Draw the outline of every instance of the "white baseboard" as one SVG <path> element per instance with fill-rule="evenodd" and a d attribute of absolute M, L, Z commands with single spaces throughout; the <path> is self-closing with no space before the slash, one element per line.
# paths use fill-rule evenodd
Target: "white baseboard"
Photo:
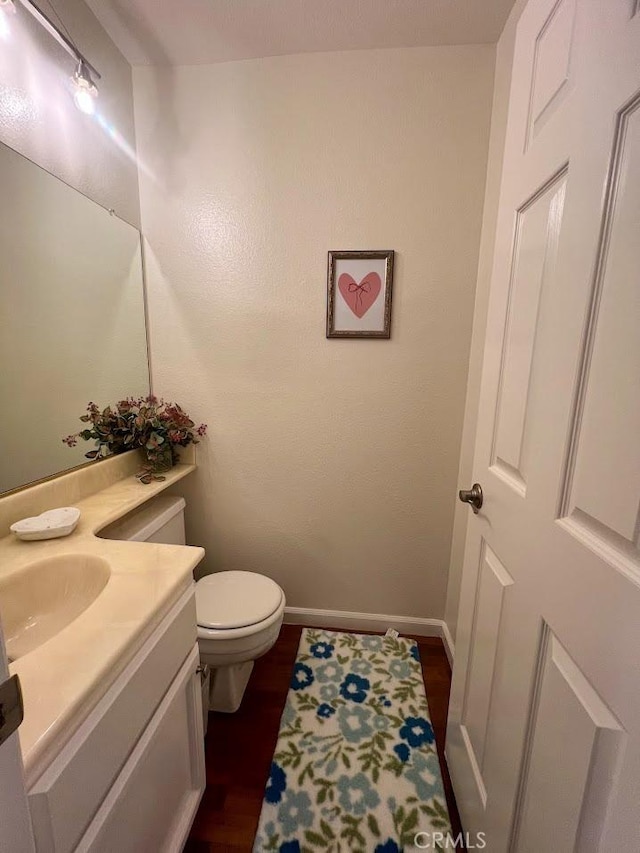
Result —
<path fill-rule="evenodd" d="M 392 628 L 404 635 L 424 637 L 440 637 L 443 641 L 449 662 L 453 666 L 454 646 L 449 629 L 443 620 L 437 619 L 345 611 L 290 607 L 285 607 L 284 624 L 362 631 L 383 632 L 388 628 Z"/>
<path fill-rule="evenodd" d="M 443 631 L 442 636 L 445 649 L 449 662 L 450 667 L 453 668 L 455 652 L 455 645 L 447 624 L 443 619 L 442 624 Z"/>

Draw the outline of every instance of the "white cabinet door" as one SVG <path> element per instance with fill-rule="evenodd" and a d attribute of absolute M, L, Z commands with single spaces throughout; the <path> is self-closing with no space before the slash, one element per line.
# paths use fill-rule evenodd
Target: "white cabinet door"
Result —
<path fill-rule="evenodd" d="M 484 489 L 484 507 L 469 522 L 447 740 L 447 754 L 465 830 L 486 832 L 490 853 L 556 851 L 563 853 L 638 849 L 640 834 L 640 328 L 640 2 L 632 0 L 528 0 L 517 29 L 473 475 Z"/>
<path fill-rule="evenodd" d="M 14 732 L 0 747 L 0 853 L 31 853 L 35 849 L 25 785 L 21 752 L 18 732 Z M 3 631 L 0 623 L 0 683 L 9 677 L 9 673 Z"/>
<path fill-rule="evenodd" d="M 187 837 L 205 786 L 205 771 L 203 737 L 202 695 L 198 669 L 199 655 L 197 644 L 182 667 L 78 847 L 76 853 L 146 853 L 176 853 L 181 850 Z"/>
<path fill-rule="evenodd" d="M 190 586 L 170 610 L 42 773 L 29 788 L 29 802 L 38 853 L 72 853 L 87 830 L 97 810 L 117 780 L 136 745 L 149 725 L 154 714 L 194 646 L 197 636 L 194 586 Z"/>

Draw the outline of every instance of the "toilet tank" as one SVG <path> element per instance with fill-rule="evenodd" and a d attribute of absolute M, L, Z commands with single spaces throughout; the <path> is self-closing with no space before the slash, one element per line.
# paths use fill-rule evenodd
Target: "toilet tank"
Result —
<path fill-rule="evenodd" d="M 165 495 L 160 495 L 145 503 L 119 520 L 101 530 L 98 534 L 100 538 L 134 541 L 143 541 L 164 544 L 186 545 L 184 517 L 184 511 L 186 504 L 184 498 Z"/>

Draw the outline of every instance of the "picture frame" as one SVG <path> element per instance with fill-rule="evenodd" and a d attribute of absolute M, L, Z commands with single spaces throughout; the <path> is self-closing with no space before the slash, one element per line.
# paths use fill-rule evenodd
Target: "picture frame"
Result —
<path fill-rule="evenodd" d="M 326 338 L 373 338 L 390 339 L 394 256 L 394 250 L 377 250 L 373 251 L 328 251 Z"/>

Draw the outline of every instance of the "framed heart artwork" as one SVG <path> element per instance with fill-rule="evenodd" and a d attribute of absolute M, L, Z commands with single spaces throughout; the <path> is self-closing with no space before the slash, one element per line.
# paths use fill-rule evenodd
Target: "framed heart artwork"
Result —
<path fill-rule="evenodd" d="M 326 331 L 327 338 L 390 338 L 394 250 L 381 251 L 328 251 L 328 264 L 327 324 Z"/>

